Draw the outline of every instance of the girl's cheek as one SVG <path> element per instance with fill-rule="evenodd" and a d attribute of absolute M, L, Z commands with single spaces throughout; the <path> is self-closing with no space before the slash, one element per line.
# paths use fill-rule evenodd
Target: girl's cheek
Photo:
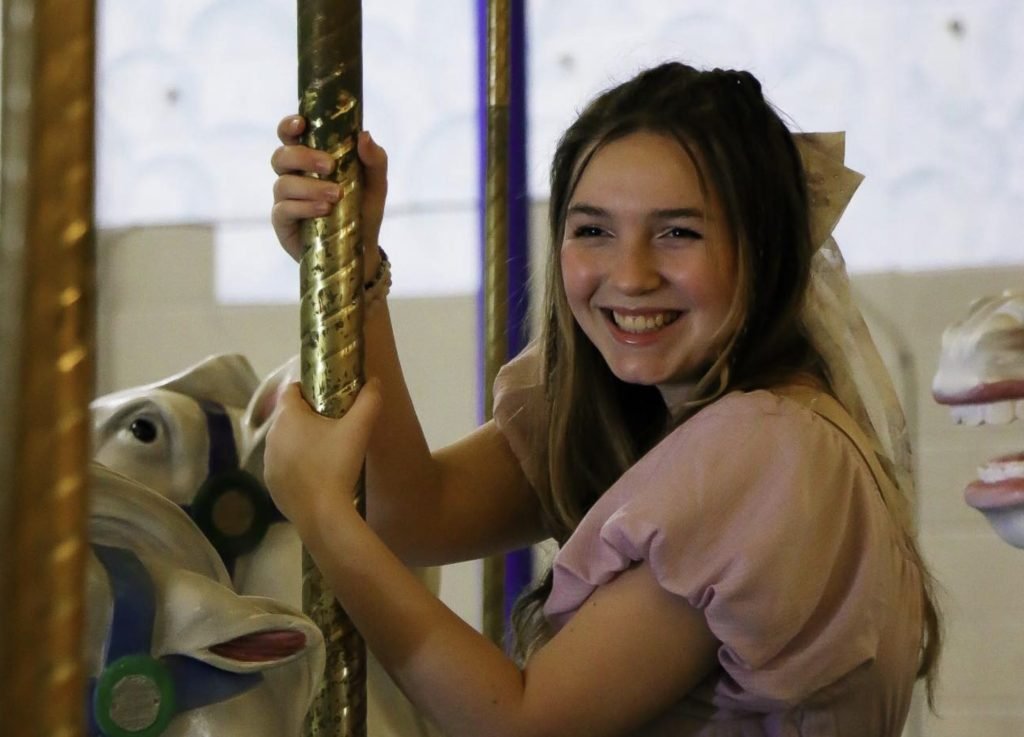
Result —
<path fill-rule="evenodd" d="M 586 255 L 582 249 L 569 245 L 562 248 L 561 255 L 561 261 L 563 286 L 568 294 L 578 293 L 592 287 L 596 281 L 599 270 L 599 265 L 593 256 Z"/>

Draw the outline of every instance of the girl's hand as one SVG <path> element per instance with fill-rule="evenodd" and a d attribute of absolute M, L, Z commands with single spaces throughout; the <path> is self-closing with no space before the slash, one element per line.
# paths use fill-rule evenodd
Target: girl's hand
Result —
<path fill-rule="evenodd" d="M 360 477 L 367 445 L 382 404 L 378 381 L 372 378 L 360 391 L 355 402 L 342 419 L 323 418 L 311 408 L 302 396 L 299 384 L 292 384 L 281 397 L 273 423 L 268 433 L 264 458 L 265 482 L 279 510 L 294 523 L 303 537 L 323 524 L 330 526 L 339 520 L 338 515 L 353 511 L 354 492 Z"/>
<path fill-rule="evenodd" d="M 306 126 L 302 116 L 292 115 L 282 119 L 276 130 L 282 145 L 276 149 L 271 158 L 271 165 L 278 177 L 273 187 L 274 201 L 271 220 L 279 242 L 297 262 L 301 256 L 300 221 L 327 215 L 338 201 L 339 186 L 328 178 L 335 168 L 331 154 L 301 145 L 301 136 Z M 387 191 L 387 153 L 375 143 L 367 131 L 358 133 L 357 151 L 364 168 L 363 200 L 361 210 L 364 251 L 364 280 L 369 281 L 375 274 L 380 261 L 378 242 Z M 313 174 L 326 179 L 317 179 Z"/>

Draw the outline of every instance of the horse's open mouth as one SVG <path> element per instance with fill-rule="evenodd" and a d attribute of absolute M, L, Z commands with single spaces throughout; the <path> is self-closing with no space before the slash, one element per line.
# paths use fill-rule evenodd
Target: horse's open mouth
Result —
<path fill-rule="evenodd" d="M 964 488 L 964 500 L 970 506 L 982 513 L 1001 538 L 1017 548 L 1024 548 L 1024 450 L 994 458 L 978 467 L 978 477 Z M 954 395 L 935 392 L 935 400 L 948 406 L 954 422 L 959 425 L 1008 425 L 1016 420 L 1024 420 L 1024 382 L 1014 382 L 1012 387 L 1002 382 L 996 391 L 991 385 L 979 387 Z"/>

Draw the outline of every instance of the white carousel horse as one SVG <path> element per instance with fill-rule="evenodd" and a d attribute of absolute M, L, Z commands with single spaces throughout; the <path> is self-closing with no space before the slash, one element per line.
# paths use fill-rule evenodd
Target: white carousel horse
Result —
<path fill-rule="evenodd" d="M 1024 292 L 1007 291 L 1000 295 L 981 298 L 972 303 L 967 318 L 950 325 L 943 333 L 939 367 L 933 382 L 933 395 L 937 402 L 950 406 L 954 421 L 967 425 L 1006 424 L 1016 419 L 1024 420 Z M 965 488 L 965 500 L 972 507 L 982 512 L 1002 539 L 1015 547 L 1024 548 L 1024 451 L 992 459 L 978 469 L 978 477 Z"/>
<path fill-rule="evenodd" d="M 301 543 L 293 526 L 278 515 L 263 485 L 263 449 L 277 401 L 282 391 L 299 377 L 298 357 L 293 358 L 260 381 L 244 356 L 227 354 L 210 357 L 181 372 L 163 380 L 100 397 L 91 404 L 95 459 L 117 471 L 144 483 L 183 508 L 209 538 L 230 570 L 235 589 L 242 594 L 268 596 L 300 609 L 302 600 Z M 367 694 L 370 737 L 412 736 L 431 732 L 372 656 L 367 659 Z M 423 569 L 416 572 L 435 594 L 439 588 L 438 569 Z"/>
<path fill-rule="evenodd" d="M 221 559 L 197 527 L 179 507 L 147 487 L 94 463 L 91 469 L 91 502 L 88 527 L 91 552 L 87 561 L 85 663 L 88 682 L 86 708 L 89 737 L 290 737 L 298 735 L 323 671 L 325 655 L 322 635 L 312 621 L 295 609 L 271 599 L 236 594 Z"/>

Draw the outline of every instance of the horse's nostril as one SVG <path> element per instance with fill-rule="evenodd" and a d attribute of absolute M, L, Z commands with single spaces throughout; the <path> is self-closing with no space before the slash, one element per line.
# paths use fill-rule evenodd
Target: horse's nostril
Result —
<path fill-rule="evenodd" d="M 157 438 L 157 428 L 153 422 L 144 418 L 138 418 L 132 422 L 129 429 L 134 437 L 141 442 L 146 443 L 151 443 Z"/>

